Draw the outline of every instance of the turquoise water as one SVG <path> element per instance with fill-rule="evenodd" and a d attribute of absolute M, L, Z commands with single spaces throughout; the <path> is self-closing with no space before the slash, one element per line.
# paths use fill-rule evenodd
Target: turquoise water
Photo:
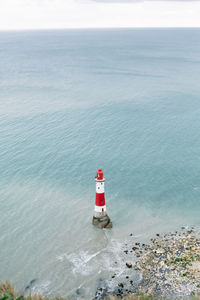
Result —
<path fill-rule="evenodd" d="M 118 278 L 124 274 L 124 258 L 121 254 L 121 246 L 132 232 L 135 240 L 146 240 L 154 234 L 176 229 L 181 226 L 200 225 L 200 184 L 199 180 L 200 168 L 200 30 L 194 29 L 92 30 L 0 32 L 0 217 L 0 280 L 10 279 L 19 291 L 23 291 L 32 279 L 37 279 L 28 291 L 68 296 L 74 299 L 88 299 L 93 296 L 97 286 L 114 272 L 118 273 Z M 94 175 L 101 166 L 107 180 L 105 184 L 107 208 L 114 227 L 110 231 L 94 229 L 91 224 L 95 197 Z"/>

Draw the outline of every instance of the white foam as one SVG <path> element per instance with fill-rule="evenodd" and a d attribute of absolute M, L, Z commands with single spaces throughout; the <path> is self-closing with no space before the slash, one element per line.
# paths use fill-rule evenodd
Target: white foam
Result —
<path fill-rule="evenodd" d="M 72 271 L 75 274 L 79 274 L 86 275 L 91 274 L 91 273 L 95 268 L 96 267 L 95 264 L 90 263 L 91 261 L 101 253 L 101 251 L 98 251 L 92 254 L 91 254 L 87 251 L 81 250 L 80 252 L 76 253 L 67 254 L 63 254 L 59 256 L 57 256 L 57 259 L 62 262 L 66 260 L 70 263 Z"/>
<path fill-rule="evenodd" d="M 99 280 L 103 280 L 103 285 L 112 290 L 118 285 L 119 280 L 127 275 L 130 271 L 126 266 L 128 255 L 123 252 L 124 246 L 124 242 L 114 239 L 109 239 L 106 232 L 105 238 L 108 239 L 108 243 L 98 251 L 86 250 L 81 250 L 74 253 L 63 253 L 55 258 L 62 264 L 67 265 L 67 269 L 73 274 L 75 281 L 81 282 L 81 286 L 83 290 L 87 289 L 86 283 L 93 281 L 93 286 L 97 285 L 99 288 Z M 115 279 L 110 277 L 115 273 Z M 132 255 L 130 259 L 134 259 Z"/>
<path fill-rule="evenodd" d="M 45 294 L 49 293 L 49 289 L 50 291 L 49 287 L 51 283 L 51 281 L 47 280 L 49 281 L 45 281 L 41 283 L 42 284 L 36 286 L 31 289 L 32 293 L 35 294 Z"/>

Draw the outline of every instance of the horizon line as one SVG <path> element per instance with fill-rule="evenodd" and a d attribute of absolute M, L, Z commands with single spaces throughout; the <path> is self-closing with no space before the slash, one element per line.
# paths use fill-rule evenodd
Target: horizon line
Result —
<path fill-rule="evenodd" d="M 125 27 L 68 27 L 54 28 L 56 27 L 48 28 L 18 28 L 16 29 L 12 28 L 4 29 L 0 29 L 0 32 L 17 31 L 47 31 L 52 30 L 56 31 L 61 30 L 99 30 L 120 29 L 161 29 L 200 29 L 200 26 L 158 26 L 147 27 L 139 26 L 127 27 L 123 26 Z"/>

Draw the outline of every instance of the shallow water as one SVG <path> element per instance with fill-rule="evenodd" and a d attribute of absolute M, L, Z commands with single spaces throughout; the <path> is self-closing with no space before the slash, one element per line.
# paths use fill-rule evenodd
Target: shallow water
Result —
<path fill-rule="evenodd" d="M 125 272 L 125 258 L 121 250 L 123 242 L 129 239 L 129 234 L 133 232 L 133 240 L 146 240 L 157 232 L 165 232 L 176 229 L 183 225 L 199 225 L 200 193 L 199 175 L 200 171 L 200 140 L 199 136 L 200 118 L 199 76 L 200 72 L 200 31 L 196 29 L 168 30 L 86 30 L 26 32 L 0 32 L 0 39 L 0 226 L 1 230 L 0 243 L 0 280 L 10 279 L 18 289 L 22 292 L 32 279 L 36 279 L 31 289 L 44 294 L 58 294 L 82 299 L 92 297 L 97 287 L 114 273 L 120 278 Z M 103 169 L 106 180 L 106 199 L 108 211 L 113 223 L 113 229 L 108 231 L 92 228 L 91 221 L 94 207 L 95 191 L 94 175 L 99 167 Z"/>

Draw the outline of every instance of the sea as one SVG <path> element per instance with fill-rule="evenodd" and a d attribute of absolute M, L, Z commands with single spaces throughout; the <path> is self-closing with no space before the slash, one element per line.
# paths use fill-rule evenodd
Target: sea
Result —
<path fill-rule="evenodd" d="M 127 274 L 126 255 L 122 253 L 126 242 L 147 241 L 157 233 L 161 234 L 177 230 L 184 226 L 200 226 L 200 29 L 152 29 L 101 29 L 79 30 L 13 31 L 0 31 L 0 253 L 0 281 L 10 280 L 18 292 L 27 294 L 38 293 L 49 296 L 63 296 L 69 299 L 92 299 L 98 287 L 106 285 L 111 288 L 116 285 L 116 281 Z M 99 167 L 103 170 L 105 178 L 105 194 L 108 213 L 113 223 L 113 229 L 101 230 L 91 225 L 95 201 L 95 183 L 94 178 Z M 114 273 L 116 278 L 112 279 Z"/>

